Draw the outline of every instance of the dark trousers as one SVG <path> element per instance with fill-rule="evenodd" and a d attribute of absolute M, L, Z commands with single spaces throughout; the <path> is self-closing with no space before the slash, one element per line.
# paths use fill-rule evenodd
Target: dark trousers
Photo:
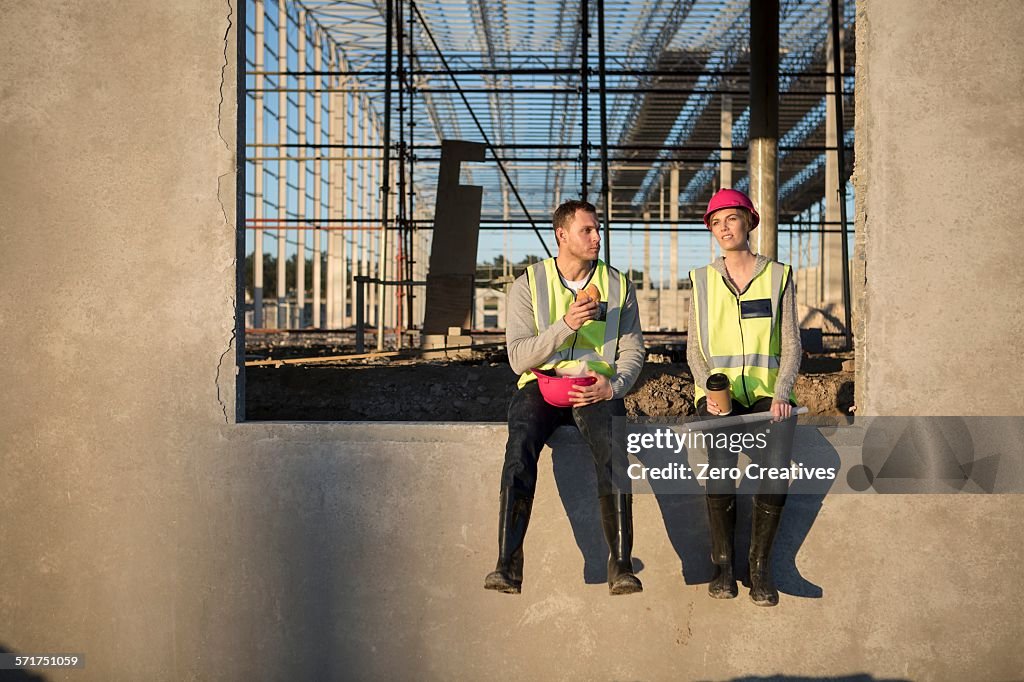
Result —
<path fill-rule="evenodd" d="M 623 399 L 609 400 L 581 407 L 563 408 L 555 407 L 544 401 L 536 381 L 532 381 L 516 392 L 510 403 L 508 411 L 508 438 L 502 475 L 502 487 L 510 487 L 532 498 L 535 492 L 537 479 L 537 465 L 540 453 L 548 439 L 558 426 L 575 424 L 592 452 L 597 476 L 599 496 L 613 494 L 611 437 L 612 417 L 626 415 Z"/>
<path fill-rule="evenodd" d="M 795 415 L 788 419 L 775 423 L 767 421 L 744 426 L 738 426 L 727 430 L 754 434 L 766 432 L 767 447 L 758 449 L 751 453 L 752 463 L 765 467 L 787 468 L 790 464 L 797 419 Z M 787 496 L 788 479 L 761 478 L 756 498 L 763 503 L 778 506 L 784 505 Z M 738 455 L 726 449 L 714 447 L 708 450 L 709 464 L 714 468 L 736 467 Z M 707 480 L 707 493 L 709 497 L 723 498 L 736 495 L 735 482 L 730 480 Z M 728 416 L 741 415 L 770 411 L 772 398 L 766 396 L 747 408 L 735 400 L 732 404 L 733 410 Z M 701 397 L 696 404 L 697 413 L 702 416 L 714 416 L 707 411 L 706 398 Z"/>

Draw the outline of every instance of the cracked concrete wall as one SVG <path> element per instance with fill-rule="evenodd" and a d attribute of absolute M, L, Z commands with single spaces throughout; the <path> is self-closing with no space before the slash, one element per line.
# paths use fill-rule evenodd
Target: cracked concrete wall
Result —
<path fill-rule="evenodd" d="M 233 170 L 235 14 L 222 2 L 35 2 L 11 3 L 0 23 L 0 265 L 0 312 L 6 362 L 0 363 L 0 649 L 22 653 L 81 652 L 87 668 L 52 679 L 103 680 L 557 677 L 584 679 L 724 679 L 756 674 L 827 676 L 863 674 L 916 679 L 1013 679 L 1024 669 L 1020 618 L 1024 592 L 1013 589 L 1024 555 L 1016 538 L 1024 502 L 1016 497 L 828 497 L 823 503 L 797 498 L 787 506 L 778 572 L 810 595 L 820 586 L 822 599 L 785 596 L 779 609 L 759 611 L 744 599 L 722 604 L 706 597 L 708 543 L 701 498 L 637 499 L 635 556 L 643 563 L 644 595 L 611 599 L 606 592 L 590 462 L 578 448 L 563 442 L 542 460 L 538 500 L 527 546 L 527 592 L 515 599 L 479 588 L 494 559 L 496 494 L 505 429 L 494 425 L 232 424 L 234 279 Z"/>
<path fill-rule="evenodd" d="M 1020 352 L 1018 345 L 1024 331 L 1024 308 L 1018 301 L 1024 286 L 1024 270 L 1017 262 L 1021 220 L 1020 181 L 1024 169 L 1024 52 L 1019 45 L 1024 23 L 1020 2 L 987 0 L 964 7 L 939 0 L 859 0 L 857 10 L 856 160 L 857 238 L 853 285 L 859 318 L 857 325 L 856 402 L 860 415 L 1024 415 L 1024 392 L 1014 390 Z"/>
<path fill-rule="evenodd" d="M 222 498 L 227 475 L 215 476 L 227 416 L 234 414 L 234 153 L 236 97 L 234 11 L 227 2 L 165 2 L 101 3 L 74 0 L 59 3 L 29 2 L 5 4 L 0 28 L 0 203 L 1 321 L 8 360 L 0 366 L 2 455 L 0 482 L 0 580 L 6 584 L 0 603 L 0 648 L 17 651 L 74 650 L 91 655 L 81 679 L 183 679 L 213 658 L 202 643 L 212 626 L 226 628 L 202 596 L 232 590 L 244 580 L 215 581 L 234 562 L 216 550 L 225 533 L 208 534 L 229 520 L 203 504 L 208 497 Z M 217 663 L 202 676 L 217 677 Z M 239 466 L 244 447 L 230 460 Z"/>

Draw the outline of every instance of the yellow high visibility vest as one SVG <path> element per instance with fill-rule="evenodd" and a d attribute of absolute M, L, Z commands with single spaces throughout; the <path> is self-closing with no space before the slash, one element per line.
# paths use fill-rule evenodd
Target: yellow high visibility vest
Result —
<path fill-rule="evenodd" d="M 615 373 L 615 362 L 619 333 L 619 323 L 627 291 L 625 275 L 598 259 L 586 284 L 595 283 L 602 295 L 601 307 L 605 309 L 602 319 L 588 320 L 571 336 L 538 369 L 574 368 L 585 362 L 589 369 L 611 378 Z M 558 272 L 554 257 L 529 266 L 527 270 L 537 334 L 541 333 L 564 316 L 575 299 L 572 290 L 565 286 Z M 536 379 L 532 372 L 526 371 L 520 377 L 517 384 L 519 388 Z"/>
<path fill-rule="evenodd" d="M 689 332 L 691 341 L 698 343 L 702 354 L 712 373 L 723 373 L 730 379 L 732 398 L 747 407 L 763 397 L 773 397 L 781 357 L 781 299 L 784 288 L 791 274 L 791 267 L 772 260 L 750 283 L 745 291 L 738 296 L 729 288 L 724 276 L 708 266 L 690 271 L 693 302 L 696 307 L 697 329 Z M 695 389 L 695 402 L 706 395 L 705 387 L 697 385 Z M 795 393 L 789 397 L 795 402 Z"/>

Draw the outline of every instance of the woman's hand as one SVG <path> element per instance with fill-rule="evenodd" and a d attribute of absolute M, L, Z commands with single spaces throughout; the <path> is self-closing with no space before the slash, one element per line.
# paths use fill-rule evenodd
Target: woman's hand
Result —
<path fill-rule="evenodd" d="M 706 401 L 706 408 L 709 414 L 715 415 L 719 415 L 721 413 L 721 409 L 718 404 L 714 400 L 707 396 Z"/>
<path fill-rule="evenodd" d="M 788 419 L 792 416 L 792 406 L 788 400 L 773 399 L 771 406 L 771 412 L 773 417 L 772 422 L 779 422 Z"/>

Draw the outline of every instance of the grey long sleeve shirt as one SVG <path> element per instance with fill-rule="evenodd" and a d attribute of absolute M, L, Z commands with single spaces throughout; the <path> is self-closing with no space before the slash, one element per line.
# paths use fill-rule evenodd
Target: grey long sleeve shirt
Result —
<path fill-rule="evenodd" d="M 794 282 L 791 274 L 784 288 L 781 303 L 781 360 L 775 387 L 775 399 L 787 400 L 796 382 L 802 356 L 802 352 Z M 687 360 L 696 385 L 705 386 L 711 372 L 696 340 L 696 336 L 688 333 Z M 724 258 L 719 258 L 711 263 L 711 267 L 725 278 L 725 282 L 733 293 L 738 294 L 725 269 Z M 756 277 L 769 265 L 770 259 L 762 255 L 757 255 L 753 276 Z M 696 307 L 691 301 L 688 331 L 697 329 Z"/>
<path fill-rule="evenodd" d="M 509 290 L 506 302 L 507 306 L 506 343 L 510 364 L 514 372 L 521 374 L 545 362 L 568 339 L 576 333 L 568 326 L 563 317 L 539 334 L 536 327 L 532 299 L 526 273 L 516 279 Z M 644 362 L 645 352 L 634 285 L 627 281 L 627 292 L 623 309 L 620 317 L 615 376 L 610 380 L 614 399 L 621 399 L 628 393 L 638 378 Z"/>

